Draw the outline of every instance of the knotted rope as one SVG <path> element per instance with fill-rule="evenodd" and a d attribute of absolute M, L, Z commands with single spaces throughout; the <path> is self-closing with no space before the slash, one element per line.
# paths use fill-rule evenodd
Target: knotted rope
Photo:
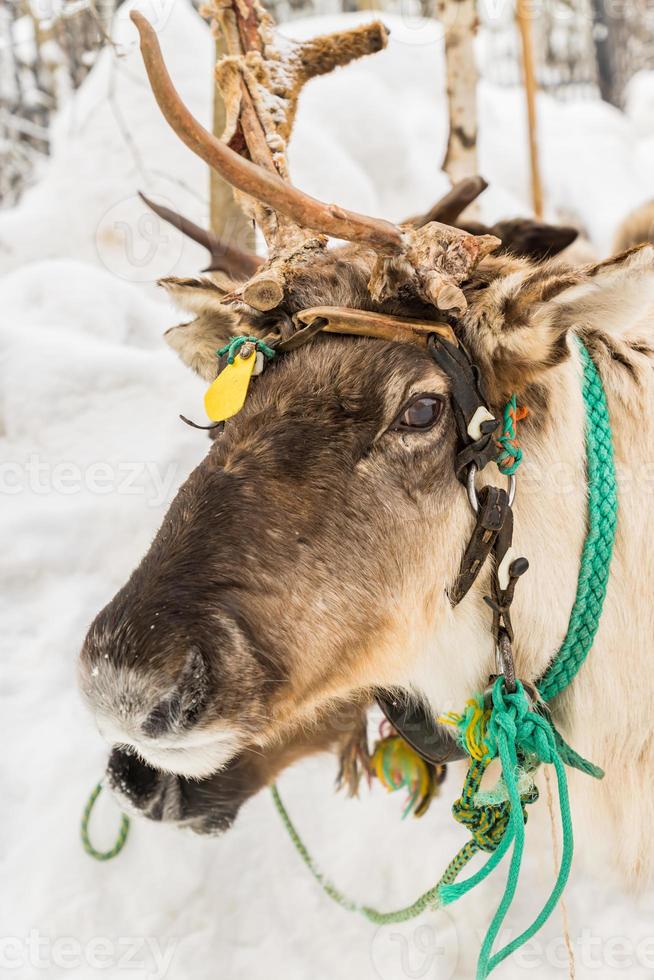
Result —
<path fill-rule="evenodd" d="M 253 344 L 256 350 L 261 352 L 268 360 L 273 359 L 276 355 L 276 351 L 272 348 L 261 339 L 254 336 L 241 335 L 231 339 L 226 345 L 216 351 L 216 355 L 220 357 L 227 354 L 227 363 L 232 365 L 239 350 L 247 343 Z"/>
<path fill-rule="evenodd" d="M 533 709 L 522 684 L 517 680 L 515 693 L 506 693 L 503 678 L 498 677 L 493 687 L 490 706 L 481 694 L 471 701 L 461 716 L 449 715 L 444 720 L 455 725 L 462 746 L 473 753 L 461 796 L 452 807 L 455 819 L 470 830 L 471 838 L 451 861 L 436 885 L 411 904 L 398 910 L 385 912 L 372 907 L 359 905 L 346 897 L 319 871 L 291 820 L 274 785 L 272 791 L 274 802 L 293 843 L 310 872 L 329 897 L 347 910 L 358 912 L 377 925 L 408 921 L 426 911 L 450 904 L 470 891 L 493 871 L 513 844 L 510 866 L 504 895 L 490 925 L 482 946 L 477 967 L 477 980 L 484 980 L 499 963 L 526 942 L 542 927 L 554 908 L 566 884 L 572 859 L 573 841 L 565 765 L 560 749 L 565 744 L 546 716 Z M 538 793 L 533 781 L 533 773 L 540 763 L 553 764 L 558 782 L 563 842 L 562 857 L 554 886 L 538 916 L 515 940 L 493 954 L 493 946 L 515 895 L 522 861 L 528 805 L 536 801 Z M 480 791 L 481 780 L 490 762 L 499 757 L 502 772 L 501 779 L 491 791 Z M 479 851 L 489 853 L 490 857 L 480 870 L 462 882 L 457 881 L 459 874 Z M 580 760 L 585 771 L 601 772 L 584 760 Z"/>
<path fill-rule="evenodd" d="M 505 407 L 503 415 L 502 433 L 496 441 L 500 451 L 496 460 L 499 470 L 505 475 L 514 475 L 522 461 L 523 453 L 517 442 L 517 423 L 527 417 L 529 411 L 524 407 L 517 407 L 516 394 L 513 394 Z"/>
<path fill-rule="evenodd" d="M 522 684 L 517 680 L 515 693 L 506 692 L 504 678 L 499 676 L 493 685 L 491 710 L 481 710 L 479 698 L 473 700 L 461 717 L 448 716 L 447 720 L 456 724 L 463 747 L 475 744 L 481 751 L 481 758 L 472 760 L 461 799 L 454 804 L 454 817 L 470 828 L 475 848 L 491 852 L 491 857 L 478 872 L 462 882 L 442 883 L 437 890 L 443 905 L 450 904 L 480 883 L 498 864 L 513 842 L 510 866 L 504 894 L 484 939 L 477 966 L 477 980 L 483 980 L 500 962 L 525 943 L 542 927 L 554 908 L 567 882 L 573 854 L 573 837 L 565 765 L 559 750 L 561 741 L 548 718 L 532 707 Z M 563 843 L 562 857 L 554 887 L 537 917 L 517 938 L 494 954 L 493 947 L 513 900 L 517 886 L 524 850 L 526 807 L 539 797 L 530 775 L 540 763 L 552 764 L 556 773 L 559 795 Z M 490 804 L 488 794 L 479 793 L 479 784 L 484 770 L 493 758 L 500 758 L 502 777 L 491 796 L 497 801 Z"/>

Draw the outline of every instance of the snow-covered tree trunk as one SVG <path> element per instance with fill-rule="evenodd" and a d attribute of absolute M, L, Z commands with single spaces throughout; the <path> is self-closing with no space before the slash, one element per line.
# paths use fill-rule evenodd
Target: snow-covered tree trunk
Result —
<path fill-rule="evenodd" d="M 439 0 L 438 11 L 445 34 L 445 50 L 447 95 L 450 124 L 448 144 L 443 168 L 453 183 L 477 173 L 477 103 L 476 94 L 478 78 L 474 54 L 474 39 L 478 24 L 475 0 Z"/>

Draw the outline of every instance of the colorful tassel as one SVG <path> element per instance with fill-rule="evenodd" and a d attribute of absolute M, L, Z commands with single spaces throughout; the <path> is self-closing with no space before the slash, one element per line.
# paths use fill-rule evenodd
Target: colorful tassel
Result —
<path fill-rule="evenodd" d="M 372 771 L 390 793 L 403 788 L 408 788 L 409 796 L 403 814 L 403 819 L 410 813 L 417 817 L 423 815 L 428 807 L 445 775 L 445 766 L 433 766 L 425 762 L 398 734 L 391 734 L 381 739 L 375 747 L 371 761 Z"/>

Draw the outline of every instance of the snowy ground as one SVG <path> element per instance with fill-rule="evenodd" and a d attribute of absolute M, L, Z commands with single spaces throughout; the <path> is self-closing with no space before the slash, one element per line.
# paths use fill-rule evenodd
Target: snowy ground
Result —
<path fill-rule="evenodd" d="M 176 142 L 154 110 L 124 14 L 119 27 L 120 60 L 107 51 L 58 126 L 56 155 L 43 179 L 14 211 L 0 214 L 0 531 L 5 557 L 0 573 L 3 654 L 0 715 L 4 727 L 0 970 L 23 980 L 39 977 L 244 978 L 347 980 L 468 977 L 500 883 L 491 884 L 450 913 L 435 913 L 406 926 L 378 929 L 332 905 L 317 889 L 293 851 L 265 792 L 245 807 L 234 829 L 221 840 L 204 840 L 164 827 L 135 821 L 125 853 L 103 866 L 83 853 L 77 836 L 81 807 L 104 766 L 106 752 L 75 691 L 74 664 L 87 625 L 141 557 L 176 488 L 207 449 L 203 437 L 180 424 L 177 414 L 199 415 L 202 387 L 163 346 L 160 335 L 176 316 L 151 284 L 158 275 L 195 272 L 204 254 L 147 214 L 134 196 L 139 187 L 204 220 L 205 169 Z M 436 25 L 393 18 L 390 51 L 310 86 L 302 104 L 291 158 L 297 182 L 308 191 L 359 209 L 397 218 L 428 206 L 448 185 L 434 164 L 442 155 L 445 131 L 440 44 Z M 385 907 L 406 903 L 431 884 L 462 841 L 448 814 L 455 781 L 423 821 L 399 821 L 403 801 L 376 790 L 355 802 L 333 796 L 334 762 L 327 758 L 300 765 L 282 778 L 282 790 L 307 839 L 332 878 L 356 898 Z M 629 118 L 595 102 L 561 106 L 543 99 L 541 142 L 549 207 L 579 217 L 599 251 L 607 251 L 615 225 L 629 208 L 652 196 L 654 145 L 652 78 L 644 77 L 632 91 Z M 646 977 L 654 971 L 654 895 L 628 900 L 577 870 L 569 890 L 568 905 L 579 977 Z M 487 218 L 527 212 L 527 173 L 519 96 L 484 87 L 482 91 L 481 170 L 494 185 L 483 205 Z M 211 42 L 203 23 L 181 1 L 151 4 L 175 81 L 199 118 L 208 119 Z M 504 977 L 567 975 L 558 912 L 540 936 L 502 969 Z M 511 925 L 523 924 L 552 878 L 551 852 L 532 830 L 530 856 Z M 102 799 L 95 828 L 98 845 L 110 841 L 118 816 L 111 799 Z M 291 25 L 297 36 L 337 26 L 332 19 Z"/>

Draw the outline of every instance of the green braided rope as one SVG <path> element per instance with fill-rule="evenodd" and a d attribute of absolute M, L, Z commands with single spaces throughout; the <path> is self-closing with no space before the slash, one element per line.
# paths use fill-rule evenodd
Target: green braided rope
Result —
<path fill-rule="evenodd" d="M 565 887 L 571 866 L 573 850 L 572 825 L 564 762 L 559 755 L 554 730 L 546 717 L 532 710 L 522 685 L 518 680 L 514 694 L 506 692 L 503 677 L 498 677 L 493 687 L 491 711 L 483 733 L 488 758 L 500 757 L 502 777 L 508 793 L 509 825 L 499 845 L 485 867 L 470 879 L 461 883 L 445 886 L 440 893 L 443 904 L 448 904 L 467 892 L 487 875 L 490 864 L 495 867 L 513 842 L 510 866 L 504 893 L 482 944 L 477 967 L 477 980 L 484 980 L 497 965 L 531 938 L 549 918 Z M 493 955 L 493 946 L 512 903 L 517 888 L 524 849 L 526 814 L 524 804 L 537 799 L 537 793 L 525 796 L 520 795 L 518 777 L 524 759 L 532 759 L 534 763 L 548 763 L 554 765 L 558 785 L 562 828 L 563 850 L 558 874 L 550 895 L 531 925 L 512 941 Z M 461 717 L 461 725 L 465 726 L 467 718 Z M 464 727 L 459 733 L 464 737 Z"/>
<path fill-rule="evenodd" d="M 376 925 L 398 924 L 416 918 L 427 910 L 437 910 L 442 904 L 451 902 L 458 892 L 463 894 L 488 875 L 503 857 L 511 841 L 510 835 L 503 833 L 510 816 L 510 806 L 508 802 L 503 802 L 493 807 L 485 806 L 479 811 L 481 815 L 479 832 L 471 828 L 472 839 L 468 840 L 450 862 L 435 886 L 429 889 L 411 904 L 396 910 L 384 912 L 369 906 L 359 905 L 347 897 L 323 875 L 316 865 L 294 824 L 281 798 L 277 785 L 272 785 L 271 791 L 274 802 L 283 824 L 294 846 L 311 874 L 328 897 L 346 910 L 359 913 Z M 489 763 L 473 761 L 469 768 L 460 799 L 453 806 L 454 818 L 465 824 L 459 815 L 463 812 L 473 812 L 474 800 L 478 793 L 483 775 Z M 476 854 L 483 850 L 493 852 L 485 866 L 475 875 L 458 885 L 454 884 L 459 875 Z M 532 802 L 532 798 L 522 797 L 522 803 Z M 494 820 L 496 829 L 487 825 Z"/>
<path fill-rule="evenodd" d="M 88 855 L 100 861 L 110 860 L 119 854 L 125 845 L 129 830 L 130 823 L 129 819 L 125 814 L 121 814 L 121 820 L 116 841 L 112 848 L 106 851 L 99 851 L 92 845 L 89 835 L 89 822 L 94 805 L 102 790 L 102 783 L 98 783 L 90 795 L 83 812 L 80 828 L 80 834 L 83 847 Z"/>
<path fill-rule="evenodd" d="M 247 343 L 252 343 L 255 347 L 257 351 L 261 351 L 268 360 L 273 359 L 276 355 L 275 350 L 268 345 L 262 340 L 254 336 L 242 335 L 233 338 L 223 347 L 215 351 L 218 357 L 228 354 L 228 364 L 232 364 L 240 348 Z"/>
<path fill-rule="evenodd" d="M 582 343 L 577 341 L 583 368 L 582 392 L 586 411 L 586 441 L 588 500 L 587 533 L 583 548 L 575 602 L 571 613 L 567 634 L 556 657 L 538 685 L 539 693 L 548 702 L 568 686 L 586 659 L 596 635 L 606 594 L 617 522 L 617 489 L 611 428 L 606 397 L 601 379 L 590 355 Z"/>

